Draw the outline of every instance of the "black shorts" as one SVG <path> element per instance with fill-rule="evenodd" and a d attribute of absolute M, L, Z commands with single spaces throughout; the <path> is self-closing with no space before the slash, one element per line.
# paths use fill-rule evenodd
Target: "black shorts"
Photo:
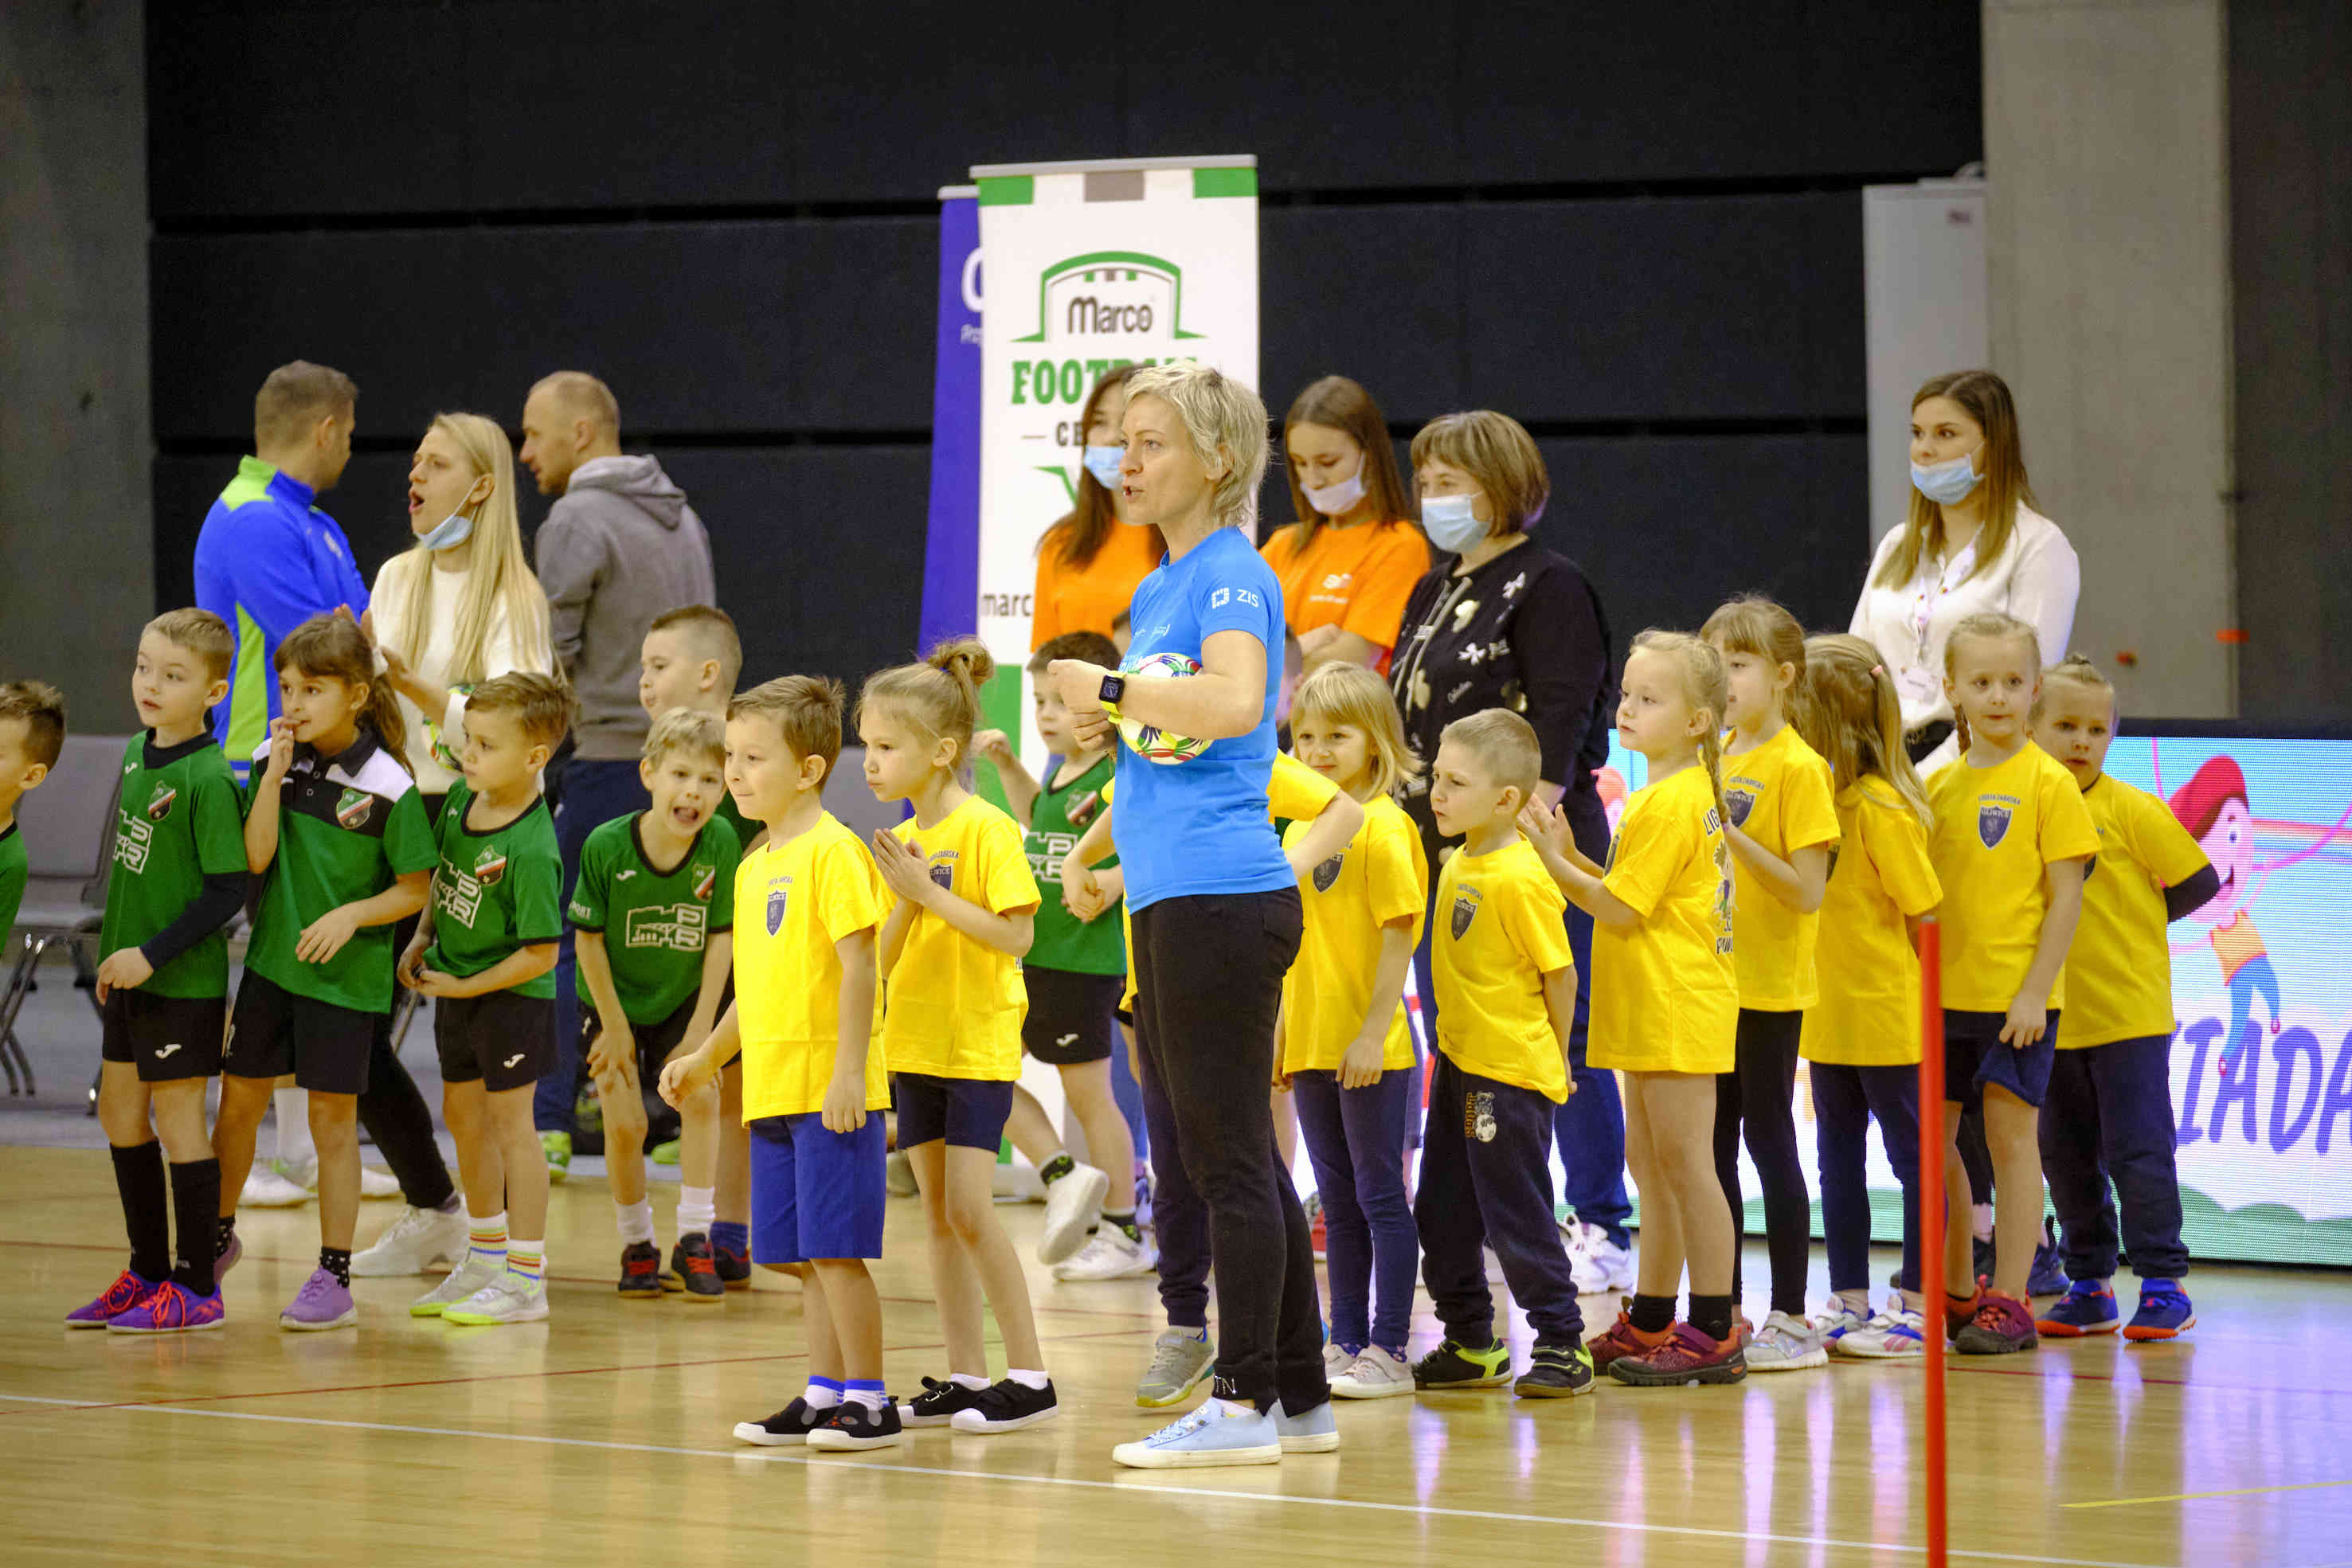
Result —
<path fill-rule="evenodd" d="M 1026 1054 L 1050 1065 L 1064 1066 L 1109 1060 L 1113 1051 L 1118 1004 L 1125 988 L 1123 975 L 1099 975 L 1024 967 L 1023 972 L 1029 1005 L 1022 1031 Z"/>
<path fill-rule="evenodd" d="M 533 1086 L 551 1063 L 553 1053 L 554 998 L 534 998 L 503 990 L 465 998 L 436 998 L 435 1002 L 436 1049 L 444 1082 L 482 1082 L 490 1092 Z"/>
<path fill-rule="evenodd" d="M 220 1071 L 227 1006 L 226 998 L 185 998 L 152 995 L 137 988 L 111 988 L 102 1009 L 101 1060 L 136 1065 L 140 1082 L 153 1082 L 207 1078 Z"/>
<path fill-rule="evenodd" d="M 897 1148 L 904 1150 L 941 1139 L 954 1146 L 999 1151 L 1013 1097 L 1014 1081 L 952 1079 L 909 1072 L 894 1074 L 894 1097 L 897 1117 Z"/>
<path fill-rule="evenodd" d="M 635 1071 L 641 1084 L 649 1087 L 658 1082 L 660 1071 L 672 1052 L 684 1042 L 695 1011 L 697 998 L 690 998 L 669 1015 L 651 1026 L 630 1024 L 635 1048 Z M 580 1048 L 583 1061 L 586 1060 L 589 1046 L 602 1030 L 602 1022 L 592 1003 L 582 1002 Z M 726 1000 L 722 998 L 718 1017 L 724 1014 Z"/>
<path fill-rule="evenodd" d="M 373 1034 L 385 1015 L 360 1011 L 293 993 L 248 968 L 239 988 L 223 1065 L 225 1072 L 247 1079 L 273 1079 L 291 1072 L 302 1090 L 356 1095 L 366 1092 Z"/>
<path fill-rule="evenodd" d="M 2029 1106 L 2040 1107 L 2045 1099 L 2054 1063 L 2061 1015 L 2057 1009 L 2048 1011 L 2045 1032 L 2040 1042 L 2021 1048 L 2004 1043 L 1999 1036 L 2008 1019 L 2004 1012 L 1945 1010 L 1945 1099 L 1969 1109 L 1980 1109 L 1984 1086 L 1997 1083 Z"/>

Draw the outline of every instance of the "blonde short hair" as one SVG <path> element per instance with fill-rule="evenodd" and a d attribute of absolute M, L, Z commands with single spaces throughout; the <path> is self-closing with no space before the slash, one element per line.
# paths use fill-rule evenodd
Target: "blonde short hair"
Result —
<path fill-rule="evenodd" d="M 570 726 L 572 713 L 572 693 L 562 681 L 554 675 L 518 671 L 499 675 L 474 687 L 467 698 L 467 713 L 504 713 L 513 716 L 529 743 L 553 747 L 560 744 Z"/>
<path fill-rule="evenodd" d="M 717 716 L 688 707 L 671 707 L 654 720 L 641 751 L 642 760 L 658 765 L 672 750 L 686 750 L 706 760 L 715 759 L 723 768 L 725 758 L 724 722 Z"/>
<path fill-rule="evenodd" d="M 648 628 L 648 633 L 676 629 L 689 638 L 706 657 L 715 658 L 719 664 L 719 685 L 731 695 L 740 676 L 743 660 L 738 627 L 728 613 L 713 605 L 691 604 L 669 610 L 656 617 Z"/>
<path fill-rule="evenodd" d="M 1175 410 L 1202 466 L 1214 469 L 1222 453 L 1228 470 L 1215 485 L 1211 506 L 1219 526 L 1255 526 L 1257 495 L 1268 461 L 1268 415 L 1256 392 L 1212 367 L 1187 361 L 1139 369 L 1126 382 L 1129 402 L 1147 394 L 1162 399 Z"/>
<path fill-rule="evenodd" d="M 1535 525 L 1542 516 L 1549 493 L 1549 475 L 1538 446 L 1524 427 L 1510 416 L 1486 409 L 1444 414 L 1424 425 L 1413 438 L 1410 458 L 1416 470 L 1432 460 L 1444 463 L 1466 473 L 1487 497 L 1494 513 L 1493 530 L 1496 535 L 1517 534 Z"/>
<path fill-rule="evenodd" d="M 208 680 L 226 679 L 234 659 L 236 642 L 227 624 L 217 613 L 192 606 L 165 612 L 148 622 L 142 633 L 158 633 L 174 645 L 203 658 Z"/>
<path fill-rule="evenodd" d="M 1523 799 L 1532 798 L 1540 780 L 1541 747 L 1534 728 L 1523 716 L 1506 709 L 1488 708 L 1448 723 L 1440 734 L 1441 745 L 1451 743 L 1469 750 L 1487 770 L 1491 783 L 1520 789 Z"/>

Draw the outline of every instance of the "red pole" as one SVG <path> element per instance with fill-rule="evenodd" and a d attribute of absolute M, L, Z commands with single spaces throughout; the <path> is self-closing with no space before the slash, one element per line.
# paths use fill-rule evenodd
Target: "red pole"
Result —
<path fill-rule="evenodd" d="M 1920 1141 L 1917 1189 L 1921 1283 L 1924 1301 L 1926 1552 L 1927 1568 L 1945 1568 L 1947 1551 L 1945 1329 L 1946 1301 L 1944 1260 L 1946 1223 L 1944 1101 L 1944 1035 L 1940 1002 L 1940 938 L 1937 920 L 1932 914 L 1923 919 L 1917 938 L 1921 970 L 1922 1022 L 1918 1087 Z"/>

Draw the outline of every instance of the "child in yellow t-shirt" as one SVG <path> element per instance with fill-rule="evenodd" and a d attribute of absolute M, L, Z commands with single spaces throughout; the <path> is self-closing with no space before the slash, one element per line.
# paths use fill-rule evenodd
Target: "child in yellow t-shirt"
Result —
<path fill-rule="evenodd" d="M 738 1424 L 734 1435 L 752 1444 L 855 1450 L 896 1445 L 902 1424 L 883 1389 L 880 1301 L 866 1262 L 881 1256 L 886 1194 L 883 1117 L 890 1103 L 887 1064 L 873 1038 L 878 1031 L 876 933 L 886 911 L 875 865 L 856 836 L 822 809 L 822 787 L 839 754 L 844 691 L 831 679 L 788 675 L 735 696 L 726 728 L 728 788 L 746 818 L 765 829 L 766 841 L 741 859 L 736 873 L 735 999 L 706 1042 L 664 1065 L 659 1092 L 674 1107 L 707 1088 L 739 1052 L 743 1061 L 742 1113 L 751 1134 L 751 1254 L 761 1267 L 800 1275 L 810 1375 L 805 1393 L 763 1421 Z"/>
<path fill-rule="evenodd" d="M 1774 1372 L 1827 1364 L 1827 1346 L 1804 1310 L 1811 1237 L 1811 1201 L 1798 1148 L 1792 1100 L 1804 1009 L 1818 997 L 1814 954 L 1822 900 L 1840 829 L 1828 765 L 1789 721 L 1789 696 L 1805 672 L 1805 635 L 1794 616 L 1775 602 L 1753 595 L 1727 601 L 1707 620 L 1702 633 L 1724 658 L 1729 695 L 1724 765 L 1725 833 L 1734 867 L 1735 966 L 1740 1000 L 1733 1071 L 1718 1077 L 1714 1138 L 1716 1163 L 1735 1228 L 1733 1296 L 1742 1298 L 1738 1238 L 1745 1227 L 1737 1152 L 1743 1132 L 1761 1184 L 1771 1278 L 1770 1312 L 1745 1348 L 1749 1371 Z"/>
<path fill-rule="evenodd" d="M 1893 1360 L 1924 1354 L 1916 1184 L 1920 1147 L 1917 1072 L 1922 1023 L 1921 977 L 1914 934 L 1916 923 L 1940 903 L 1942 892 L 1929 858 L 1927 799 L 1906 747 L 1898 692 L 1874 647 L 1860 638 L 1838 633 L 1808 639 L 1799 724 L 1832 769 L 1841 842 L 1825 885 L 1816 954 L 1820 995 L 1803 1015 L 1801 1052 L 1807 1064 L 1817 1129 L 1822 1207 L 1833 1301 L 1819 1326 L 1832 1354 Z M 1885 1314 L 1873 1316 L 1868 1288 L 1872 1216 L 1865 1179 L 1866 1137 L 1873 1117 L 1904 1194 L 1903 1264 Z M 1952 1223 L 1965 1229 L 1967 1187 L 1956 1164 L 1947 1193 Z"/>
<path fill-rule="evenodd" d="M 2221 883 L 2203 850 L 2160 799 L 2104 774 L 2104 760 L 2116 729 L 2115 691 L 2095 665 L 2078 656 L 2048 670 L 2032 716 L 2034 741 L 2074 777 L 2098 834 L 2098 852 L 2084 869 L 2080 918 L 2064 967 L 2068 1011 L 2039 1123 L 2041 1155 L 2062 1230 L 2069 1292 L 2036 1321 L 2037 1333 L 2068 1338 L 2116 1332 L 2120 1316 L 2110 1282 L 2118 1260 L 2117 1197 L 2121 1207 L 2120 1238 L 2141 1283 L 2138 1307 L 2124 1335 L 2134 1340 L 2173 1339 L 2197 1322 L 2180 1281 L 2188 1269 L 2175 1152 L 2176 1127 L 2168 1070 L 2174 1021 L 2167 926 L 2214 897 Z"/>
<path fill-rule="evenodd" d="M 889 979 L 882 1042 L 897 1083 L 898 1145 L 908 1157 L 924 1206 L 950 1371 L 904 1406 L 905 1424 L 992 1434 L 1034 1425 L 1057 1414 L 1055 1390 L 1044 1369 L 1022 1263 L 994 1214 L 993 1172 L 1021 1065 L 1025 993 L 1018 961 L 1031 948 L 1039 898 L 1017 822 L 961 784 L 980 711 L 979 689 L 995 670 L 985 646 L 968 639 L 938 647 L 926 663 L 889 668 L 868 680 L 858 703 L 866 781 L 879 801 L 907 800 L 915 817 L 873 837 L 874 853 L 891 902 L 879 942 L 881 971 Z M 1001 1383 L 987 1380 L 982 1294 L 1003 1333 L 1009 1372 Z"/>
<path fill-rule="evenodd" d="M 1402 1001 L 1406 975 L 1428 906 L 1428 873 L 1419 834 L 1392 797 L 1402 781 L 1419 774 L 1388 685 L 1360 664 L 1330 663 L 1306 677 L 1293 701 L 1293 754 L 1363 807 L 1363 825 L 1342 851 L 1316 863 L 1299 881 L 1304 911 L 1301 947 L 1285 983 L 1277 1062 L 1293 1097 L 1326 1219 L 1329 1279 L 1328 1372 L 1334 1396 L 1368 1399 L 1411 1393 L 1414 1384 L 1405 1356 L 1418 1245 L 1403 1170 L 1414 1049 Z M 1293 821 L 1286 843 L 1295 847 L 1315 830 L 1309 821 Z"/>
<path fill-rule="evenodd" d="M 1430 805 L 1438 831 L 1465 840 L 1440 872 L 1430 962 L 1437 1010 L 1437 1059 L 1432 1074 L 1414 1215 L 1423 1253 L 1423 1276 L 1445 1339 L 1412 1366 L 1415 1385 L 1429 1389 L 1494 1387 L 1511 1381 L 1510 1350 L 1494 1333 L 1494 1304 L 1485 1274 L 1483 1246 L 1494 1249 L 1511 1292 L 1537 1334 L 1529 1364 L 1512 1387 L 1520 1396 L 1572 1397 L 1593 1390 L 1594 1360 L 1585 1347 L 1571 1268 L 1554 1216 L 1549 1159 L 1555 1108 L 1576 1091 L 1567 1061 L 1578 979 L 1564 921 L 1565 904 L 1534 849 L 1519 836 L 1516 821 L 1539 785 L 1540 746 L 1531 725 L 1507 709 L 1487 709 L 1446 725 L 1431 771 Z"/>
<path fill-rule="evenodd" d="M 1717 1076 L 1734 1067 L 1738 1001 L 1733 955 L 1733 881 L 1717 776 L 1728 687 L 1723 660 L 1711 644 L 1691 635 L 1650 631 L 1637 638 L 1626 662 L 1618 716 L 1620 738 L 1646 759 L 1649 783 L 1625 804 L 1605 870 L 1575 852 L 1564 813 L 1528 812 L 1522 821 L 1553 878 L 1595 921 L 1588 1058 L 1593 1067 L 1624 1071 L 1628 1165 L 1643 1198 L 1636 1291 L 1612 1328 L 1591 1343 L 1594 1364 L 1633 1386 L 1738 1382 L 1747 1371 L 1731 1299 L 1734 1229 L 1712 1154 Z M 1688 1320 L 1676 1325 L 1673 1313 L 1686 1260 L 1691 1294 Z"/>
<path fill-rule="evenodd" d="M 1953 1147 L 1961 1111 L 1980 1103 L 1996 1195 L 1994 1271 L 1988 1289 L 1948 1308 L 1947 1326 L 1962 1354 L 2010 1354 L 2038 1343 L 2028 1293 L 2032 1256 L 2040 1239 L 2043 1186 L 2036 1128 L 2052 1072 L 2063 994 L 2063 967 L 2082 906 L 2084 866 L 2100 841 L 2078 788 L 2063 768 L 2029 740 L 2027 716 L 2039 690 L 2042 662 L 2032 628 L 2005 614 L 1965 617 L 1950 632 L 1946 650 L 1946 685 L 1964 749 L 1927 785 L 1934 822 L 1930 852 L 1943 888 L 1941 979 L 1946 1049 L 1945 1118 Z M 1961 1277 L 1969 1232 L 1955 1226 L 1948 1239 L 1947 1277 Z"/>

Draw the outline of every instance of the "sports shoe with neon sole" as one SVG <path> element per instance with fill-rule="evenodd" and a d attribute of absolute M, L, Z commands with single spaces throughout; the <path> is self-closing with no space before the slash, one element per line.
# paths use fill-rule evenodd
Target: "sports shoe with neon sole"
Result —
<path fill-rule="evenodd" d="M 1181 1402 L 1208 1375 L 1215 1360 L 1214 1343 L 1205 1333 L 1171 1328 L 1157 1335 L 1151 1360 L 1136 1390 L 1136 1404 L 1144 1408 L 1161 1408 Z"/>
<path fill-rule="evenodd" d="M 65 1322 L 69 1329 L 107 1329 L 111 1320 L 145 1304 L 160 1290 L 163 1281 L 150 1281 L 127 1267 L 99 1297 L 66 1314 Z"/>
<path fill-rule="evenodd" d="M 446 1322 L 472 1326 L 494 1326 L 545 1321 L 550 1315 L 544 1282 L 524 1280 L 509 1271 L 502 1271 L 500 1277 L 462 1301 L 446 1308 L 441 1315 Z"/>
<path fill-rule="evenodd" d="M 558 1131 L 541 1133 L 540 1137 L 551 1183 L 561 1184 L 566 1180 L 572 1152 L 572 1139 L 570 1134 Z"/>
<path fill-rule="evenodd" d="M 443 1316 L 448 1308 L 467 1301 L 476 1293 L 499 1280 L 505 1272 L 503 1258 L 493 1260 L 478 1258 L 468 1249 L 458 1265 L 431 1291 L 410 1304 L 412 1316 Z"/>
<path fill-rule="evenodd" d="M 109 1333 L 148 1334 L 204 1331 L 220 1328 L 225 1321 L 225 1309 L 219 1291 L 200 1298 L 174 1281 L 166 1281 L 143 1303 L 110 1320 L 106 1325 Z"/>
<path fill-rule="evenodd" d="M 2189 1298 L 2175 1281 L 2164 1280 L 2142 1281 L 2139 1304 L 2130 1322 L 2122 1330 L 2125 1339 L 2142 1343 L 2175 1338 L 2194 1327 L 2197 1321 Z"/>
<path fill-rule="evenodd" d="M 1597 1385 L 1590 1354 L 1582 1345 L 1548 1344 L 1539 1343 L 1534 1347 L 1527 1371 L 1514 1383 L 1513 1391 L 1518 1397 L 1565 1398 L 1591 1394 Z"/>
<path fill-rule="evenodd" d="M 1412 1378 L 1417 1388 L 1437 1390 L 1501 1387 L 1512 1382 L 1511 1356 L 1507 1345 L 1498 1341 L 1482 1348 L 1466 1347 L 1449 1338 L 1412 1364 Z"/>
<path fill-rule="evenodd" d="M 1117 1446 L 1111 1454 L 1115 1463 L 1139 1469 L 1194 1469 L 1278 1463 L 1283 1454 L 1281 1436 L 1274 1416 L 1244 1405 L 1212 1397 L 1179 1419 L 1141 1440 Z"/>
<path fill-rule="evenodd" d="M 2081 1281 L 2073 1282 L 2069 1290 L 2047 1312 L 2036 1316 L 2034 1326 L 2039 1334 L 2054 1337 L 2070 1338 L 2115 1333 L 2122 1323 L 2113 1290 L 2106 1281 Z"/>

